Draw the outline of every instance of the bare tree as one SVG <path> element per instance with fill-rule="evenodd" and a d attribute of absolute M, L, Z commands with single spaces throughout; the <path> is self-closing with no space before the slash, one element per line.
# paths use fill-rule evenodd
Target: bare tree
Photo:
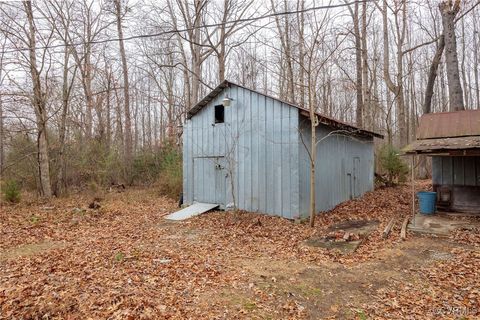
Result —
<path fill-rule="evenodd" d="M 3 93 L 0 88 L 0 175 L 3 171 L 3 168 L 5 164 L 5 139 L 4 124 L 3 101 Z M 0 55 L 0 87 L 3 87 L 4 80 L 5 74 L 5 54 L 3 51 Z M 5 48 L 7 40 L 7 37 L 4 37 L 2 43 L 2 47 Z"/>
<path fill-rule="evenodd" d="M 208 28 L 204 28 L 205 31 L 206 45 L 213 54 L 217 57 L 218 65 L 218 80 L 221 81 L 225 80 L 227 58 L 231 50 L 232 50 L 246 41 L 246 40 L 239 36 L 238 40 L 232 40 L 233 36 L 248 25 L 240 22 L 245 16 L 247 12 L 253 4 L 253 0 L 246 1 L 232 0 L 224 0 L 217 10 L 219 12 L 221 24 L 211 32 Z M 227 40 L 231 42 L 229 46 L 227 46 Z M 204 21 L 205 24 L 208 21 Z M 216 35 L 215 39 L 213 35 Z"/>
<path fill-rule="evenodd" d="M 50 1 L 48 6 L 46 6 L 44 12 L 40 7 L 38 9 L 46 20 L 50 23 L 50 27 L 56 32 L 58 36 L 65 46 L 63 54 L 62 74 L 61 105 L 60 118 L 58 126 L 58 154 L 56 159 L 56 180 L 53 186 L 53 193 L 58 196 L 64 194 L 67 188 L 66 177 L 66 145 L 67 119 L 69 111 L 70 98 L 75 80 L 76 71 L 79 65 L 70 66 L 71 51 L 68 45 L 70 43 L 69 40 L 70 25 L 72 21 L 71 15 L 73 10 L 73 3 L 65 2 Z M 71 69 L 73 69 L 72 75 L 70 76 Z"/>
<path fill-rule="evenodd" d="M 48 120 L 45 91 L 42 87 L 40 71 L 37 64 L 36 39 L 37 36 L 35 23 L 33 15 L 32 4 L 29 0 L 22 3 L 27 17 L 28 25 L 27 35 L 29 57 L 30 73 L 33 89 L 32 105 L 33 104 L 36 117 L 37 129 L 38 166 L 40 183 L 40 191 L 41 195 L 48 197 L 52 196 L 52 192 L 50 178 L 50 170 L 47 133 L 47 120 Z"/>
<path fill-rule="evenodd" d="M 480 104 L 478 9 L 478 1 L 445 0 L 439 6 L 431 2 L 392 1 L 347 3 L 329 10 L 315 8 L 315 2 L 275 0 L 265 2 L 232 0 L 170 0 L 163 2 L 138 2 L 130 8 L 123 0 L 106 1 L 49 1 L 26 3 L 0 2 L 1 61 L 0 124 L 0 166 L 9 178 L 26 179 L 33 174 L 17 174 L 12 157 L 31 161 L 37 155 L 34 183 L 42 194 L 49 194 L 47 184 L 52 185 L 54 194 L 61 194 L 69 183 L 82 185 L 91 180 L 101 183 L 122 178 L 117 169 L 143 153 L 155 155 L 167 139 L 181 145 L 182 124 L 186 121 L 188 109 L 221 80 L 228 78 L 259 91 L 293 102 L 308 110 L 314 127 L 317 112 L 385 134 L 388 142 L 403 145 L 413 137 L 421 113 L 461 109 L 467 104 L 474 106 Z M 11 142 L 21 138 L 26 148 Z"/>
<path fill-rule="evenodd" d="M 280 97 L 288 101 L 294 103 L 296 102 L 295 95 L 295 88 L 294 65 L 294 58 L 292 46 L 291 33 L 292 33 L 290 21 L 290 17 L 287 15 L 280 17 L 277 14 L 275 17 L 275 21 L 280 40 L 282 51 L 284 55 L 284 62 L 286 67 L 285 72 L 286 89 L 284 94 Z M 289 2 L 285 0 L 283 2 L 283 7 L 284 11 L 289 11 Z M 277 13 L 276 8 L 277 4 L 272 0 L 271 1 L 271 6 L 274 13 Z"/>
<path fill-rule="evenodd" d="M 440 3 L 439 7 L 442 17 L 443 32 L 445 45 L 445 58 L 447 71 L 449 98 L 450 110 L 455 111 L 460 110 L 464 110 L 463 95 L 459 71 L 455 29 L 455 18 L 460 9 L 460 0 L 448 0 Z"/>
<path fill-rule="evenodd" d="M 395 4 L 396 7 L 393 10 L 395 24 L 396 46 L 396 65 L 397 69 L 395 82 L 393 82 L 390 73 L 390 66 L 389 49 L 390 45 L 389 40 L 388 15 L 388 9 L 387 0 L 383 0 L 382 10 L 384 39 L 383 41 L 384 51 L 384 64 L 383 62 L 384 77 L 387 87 L 394 95 L 397 104 L 396 121 L 398 125 L 399 133 L 399 141 L 402 146 L 407 143 L 407 132 L 405 112 L 405 102 L 403 80 L 404 75 L 403 70 L 403 49 L 406 33 L 406 27 L 407 23 L 406 19 L 407 15 L 406 0 L 402 0 Z"/>
<path fill-rule="evenodd" d="M 431 109 L 432 99 L 434 92 L 434 87 L 436 76 L 437 78 L 438 69 L 445 46 L 444 37 L 445 36 L 441 35 L 437 45 L 436 51 L 434 56 L 432 60 L 428 75 L 428 79 L 426 87 L 423 108 L 423 113 L 431 113 Z"/>
<path fill-rule="evenodd" d="M 122 19 L 123 15 L 122 9 L 121 0 L 115 0 L 115 9 L 117 30 L 119 39 L 119 44 L 121 60 L 122 64 L 123 76 L 124 107 L 125 127 L 125 151 L 124 149 L 127 171 L 131 170 L 130 166 L 131 166 L 133 158 L 132 141 L 131 115 L 130 112 L 130 100 L 129 83 L 128 68 L 124 44 L 123 37 Z M 126 174 L 130 177 L 130 171 Z"/>
<path fill-rule="evenodd" d="M 362 96 L 363 100 L 362 109 L 362 122 L 358 127 L 364 127 L 368 129 L 372 129 L 372 110 L 370 93 L 368 56 L 367 37 L 368 37 L 367 30 L 367 3 L 365 0 L 362 5 L 361 28 L 360 32 L 361 36 L 361 60 L 362 82 Z"/>

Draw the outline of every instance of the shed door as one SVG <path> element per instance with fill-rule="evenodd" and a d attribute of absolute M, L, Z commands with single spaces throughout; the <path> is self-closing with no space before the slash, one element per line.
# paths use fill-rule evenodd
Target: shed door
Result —
<path fill-rule="evenodd" d="M 194 158 L 194 201 L 198 202 L 213 203 L 223 205 L 225 205 L 226 189 L 226 174 L 224 157 L 207 157 L 203 158 Z"/>
<path fill-rule="evenodd" d="M 358 157 L 354 157 L 353 160 L 353 197 L 355 198 L 360 196 L 361 194 L 360 185 L 361 187 L 360 174 L 360 158 Z"/>

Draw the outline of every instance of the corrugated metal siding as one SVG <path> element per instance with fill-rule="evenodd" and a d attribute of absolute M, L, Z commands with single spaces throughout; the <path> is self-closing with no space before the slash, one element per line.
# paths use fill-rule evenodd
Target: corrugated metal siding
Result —
<path fill-rule="evenodd" d="M 432 181 L 434 185 L 449 185 L 472 186 L 480 186 L 480 157 L 444 156 L 432 156 Z"/>
<path fill-rule="evenodd" d="M 361 195 L 368 191 L 373 190 L 374 162 L 373 142 L 371 138 L 347 137 L 343 135 L 331 135 L 323 140 L 317 145 L 316 162 L 316 212 L 323 211 L 331 209 L 339 203 Z M 300 211 L 303 217 L 308 215 L 310 186 L 310 159 L 304 145 L 300 143 L 299 147 L 300 167 Z M 303 140 L 310 151 L 311 136 L 310 124 L 306 117 L 301 117 L 300 126 Z M 325 125 L 319 125 L 316 130 L 317 141 L 327 136 L 333 130 Z M 354 161 L 357 165 L 354 169 Z"/>
<path fill-rule="evenodd" d="M 215 192 L 215 188 L 208 177 L 203 174 L 209 170 L 198 163 L 194 171 L 194 158 L 203 157 L 225 157 L 228 174 L 226 183 L 227 187 L 226 204 L 232 203 L 233 199 L 230 187 L 233 178 L 237 207 L 246 211 L 261 212 L 291 218 L 298 217 L 299 208 L 298 117 L 298 109 L 281 102 L 241 87 L 233 85 L 223 90 L 233 99 L 232 106 L 225 108 L 225 123 L 212 126 L 214 119 L 214 106 L 221 104 L 224 94 L 219 95 L 189 120 L 184 127 L 184 141 L 183 145 L 184 159 L 184 200 L 187 205 L 193 202 L 194 188 L 203 188 L 209 192 Z"/>
<path fill-rule="evenodd" d="M 461 212 L 480 214 L 480 157 L 468 156 L 432 156 L 432 174 L 433 190 L 440 193 L 439 200 L 443 198 L 442 193 L 444 188 L 448 189 L 451 193 L 450 201 L 446 202 L 438 201 L 437 206 L 439 210 L 451 210 Z"/>

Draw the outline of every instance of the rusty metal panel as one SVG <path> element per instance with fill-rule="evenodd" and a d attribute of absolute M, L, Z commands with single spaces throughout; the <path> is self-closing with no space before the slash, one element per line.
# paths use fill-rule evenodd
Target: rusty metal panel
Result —
<path fill-rule="evenodd" d="M 454 137 L 476 136 L 480 136 L 480 110 L 466 110 L 462 111 L 450 112 L 424 114 L 420 119 L 419 127 L 417 131 L 417 139 L 447 138 Z"/>
<path fill-rule="evenodd" d="M 480 149 L 480 136 L 468 136 L 464 137 L 440 138 L 428 139 L 424 139 L 416 140 L 401 150 L 406 153 L 435 153 L 436 151 L 447 150 L 455 150 L 476 149 Z"/>

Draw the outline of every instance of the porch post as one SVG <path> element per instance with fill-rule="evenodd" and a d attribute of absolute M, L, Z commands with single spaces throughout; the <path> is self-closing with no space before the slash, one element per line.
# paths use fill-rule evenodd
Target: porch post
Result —
<path fill-rule="evenodd" d="M 415 158 L 415 154 L 413 154 L 411 159 L 411 176 L 412 194 L 412 208 L 413 224 L 414 228 L 416 226 L 415 221 L 415 187 L 414 182 L 415 184 L 414 175 Z"/>

